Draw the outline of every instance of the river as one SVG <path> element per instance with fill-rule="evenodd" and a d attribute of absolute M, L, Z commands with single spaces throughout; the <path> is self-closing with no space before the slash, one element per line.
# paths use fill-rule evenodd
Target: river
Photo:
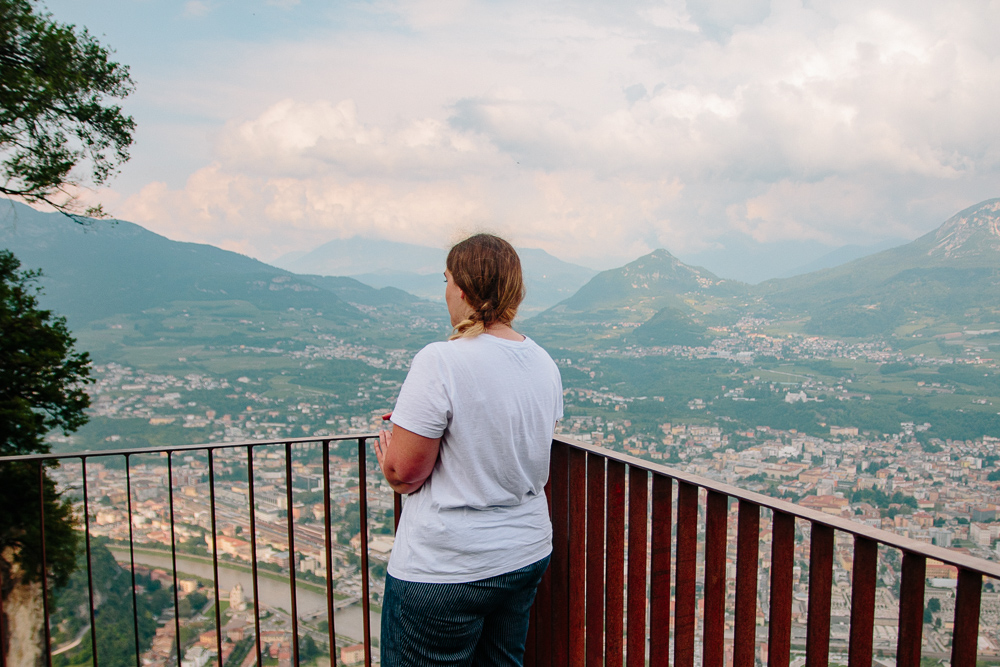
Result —
<path fill-rule="evenodd" d="M 261 572 L 258 577 L 258 592 L 263 604 L 289 611 L 291 598 L 288 584 L 267 577 Z M 352 638 L 360 643 L 363 639 L 363 611 L 360 605 L 355 604 L 335 611 L 335 630 L 337 634 Z M 253 592 L 252 573 L 227 567 L 225 563 L 219 563 L 219 578 L 220 596 L 227 596 L 230 589 L 239 583 L 242 587 L 248 600 L 252 598 Z M 298 614 L 300 618 L 317 614 L 322 618 L 326 617 L 327 601 L 325 595 L 297 586 L 296 595 Z M 179 553 L 177 557 L 178 574 L 188 574 L 212 581 L 214 577 L 212 563 L 196 559 L 189 559 Z M 138 551 L 134 554 L 136 563 L 172 571 L 171 555 Z M 371 612 L 371 630 L 374 637 L 378 637 L 380 632 L 380 613 Z M 111 548 L 111 552 L 119 561 L 128 562 L 129 551 Z"/>

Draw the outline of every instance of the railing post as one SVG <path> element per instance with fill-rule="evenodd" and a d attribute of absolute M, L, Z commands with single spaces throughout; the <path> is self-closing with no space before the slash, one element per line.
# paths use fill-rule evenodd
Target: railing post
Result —
<path fill-rule="evenodd" d="M 39 515 L 41 565 L 41 588 L 43 612 L 43 631 L 46 661 L 47 667 L 52 667 L 50 617 L 50 611 L 48 601 L 48 570 L 45 521 L 45 500 L 46 480 L 44 462 L 39 460 L 38 466 L 39 488 Z"/>
<path fill-rule="evenodd" d="M 217 523 L 215 499 L 214 458 L 212 449 L 207 449 L 209 480 L 211 533 L 212 541 L 213 573 L 216 631 L 217 656 L 219 656 L 219 667 L 222 667 L 222 631 L 219 586 L 218 552 Z"/>
<path fill-rule="evenodd" d="M 591 667 L 603 666 L 605 609 L 605 576 L 605 458 L 594 454 L 587 454 L 587 537 L 586 586 L 586 666 Z"/>
<path fill-rule="evenodd" d="M 899 611 L 899 627 L 896 659 L 898 667 L 919 667 L 920 662 L 923 622 L 926 559 L 910 552 L 904 552 L 902 560 Z"/>
<path fill-rule="evenodd" d="M 335 667 L 337 663 L 336 654 L 335 611 L 335 594 L 333 579 L 332 529 L 331 516 L 332 511 L 331 499 L 329 453 L 330 440 L 323 440 L 322 445 L 323 468 L 324 480 L 323 486 L 325 558 L 326 576 L 327 610 L 328 632 L 330 655 L 330 667 Z"/>
<path fill-rule="evenodd" d="M 402 509 L 402 496 L 400 493 L 393 491 L 393 534 L 396 535 L 401 517 Z"/>
<path fill-rule="evenodd" d="M 568 617 L 569 591 L 568 546 L 568 490 L 569 446 L 563 443 L 555 442 L 552 449 L 551 468 L 553 550 L 550 568 L 552 572 L 551 603 L 553 617 L 552 622 L 552 665 L 563 666 L 568 665 L 569 624 Z"/>
<path fill-rule="evenodd" d="M 646 667 L 646 623 L 647 541 L 648 473 L 639 467 L 629 466 L 628 546 L 627 643 L 626 659 L 628 667 Z"/>
<path fill-rule="evenodd" d="M 624 635 L 624 548 L 625 464 L 609 459 L 607 467 L 607 507 L 606 608 L 606 624 L 605 663 L 606 667 L 622 667 L 624 655 L 623 641 Z"/>
<path fill-rule="evenodd" d="M 568 533 L 568 660 L 570 665 L 582 665 L 585 659 L 586 581 L 586 513 L 587 507 L 586 478 L 586 452 L 572 447 L 569 452 Z"/>
<path fill-rule="evenodd" d="M 954 621 L 951 667 L 975 667 L 977 660 L 978 641 L 980 618 L 980 610 L 982 587 L 982 575 L 960 567 L 958 575 L 958 583 Z"/>
<path fill-rule="evenodd" d="M 871 667 L 873 652 L 874 614 L 877 580 L 877 563 L 878 551 L 876 542 L 859 536 L 855 538 L 853 566 L 849 656 L 849 667 Z"/>
<path fill-rule="evenodd" d="M 738 514 L 735 615 L 734 650 L 733 667 L 754 667 L 755 662 L 757 595 L 758 560 L 760 535 L 759 527 L 760 519 L 760 509 L 758 505 L 740 499 Z"/>
<path fill-rule="evenodd" d="M 671 579 L 672 486 L 672 479 L 659 474 L 653 474 L 652 490 L 650 601 L 650 641 L 649 660 L 651 665 L 667 667 L 669 662 Z"/>
<path fill-rule="evenodd" d="M 251 541 L 251 566 L 254 609 L 255 635 L 256 665 L 262 665 L 262 648 L 260 624 L 260 603 L 258 579 L 258 567 L 255 512 L 254 470 L 253 459 L 253 445 L 247 445 L 247 473 L 250 533 Z"/>
<path fill-rule="evenodd" d="M 790 661 L 791 641 L 791 618 L 793 595 L 794 540 L 795 520 L 793 515 L 778 511 L 772 511 L 772 543 L 769 611 L 768 667 L 788 667 Z"/>
<path fill-rule="evenodd" d="M 706 506 L 704 598 L 703 645 L 704 667 L 724 667 L 724 639 L 726 580 L 725 565 L 727 534 L 728 497 L 715 491 L 708 491 Z"/>
<path fill-rule="evenodd" d="M 548 667 L 551 663 L 552 644 L 551 639 L 552 634 L 551 629 L 552 625 L 551 592 L 552 567 L 551 563 L 543 575 L 536 594 L 536 599 L 529 629 L 529 639 L 534 637 L 534 655 L 526 654 L 525 667 Z M 544 489 L 550 520 L 552 516 L 552 496 L 551 483 L 553 475 L 551 458 L 549 476 Z M 530 643 L 525 649 L 531 649 Z"/>
<path fill-rule="evenodd" d="M 182 665 L 183 657 L 180 629 L 179 598 L 177 569 L 175 523 L 173 492 L 173 481 L 172 452 L 167 450 L 168 472 L 168 491 L 171 547 L 174 607 L 175 615 L 175 623 L 177 659 L 178 666 Z"/>
<path fill-rule="evenodd" d="M 831 607 L 832 575 L 834 548 L 834 533 L 832 527 L 812 522 L 811 528 L 809 579 L 806 661 L 806 667 L 827 667 L 829 659 L 829 650 Z"/>
<path fill-rule="evenodd" d="M 295 561 L 296 552 L 295 547 L 295 539 L 293 507 L 292 446 L 290 442 L 285 442 L 285 465 L 287 536 L 288 542 L 290 607 L 292 631 L 292 665 L 299 665 L 299 645 Z M 362 496 L 366 495 L 366 489 L 362 486 Z M 367 551 L 367 540 L 363 547 Z M 367 578 L 367 568 L 365 568 L 365 575 Z M 364 514 L 361 518 L 364 522 Z"/>
<path fill-rule="evenodd" d="M 87 577 L 90 606 L 90 631 L 92 642 L 92 655 L 93 667 L 99 667 L 98 655 L 94 590 L 93 579 L 93 572 L 89 523 L 89 505 L 86 462 L 86 457 L 81 457 L 83 502 L 85 545 L 87 568 Z M 51 652 L 51 646 L 46 649 Z M 176 584 L 176 570 L 175 572 L 175 586 Z M 171 526 L 173 533 L 173 520 Z"/>
<path fill-rule="evenodd" d="M 365 661 L 365 667 L 372 667 L 371 643 L 370 594 L 367 513 L 367 461 L 366 438 L 358 438 L 359 481 L 359 512 L 361 551 L 361 568 L 363 624 Z"/>
<path fill-rule="evenodd" d="M 678 482 L 678 506 L 675 569 L 675 632 L 674 661 L 675 667 L 693 667 L 694 661 L 696 587 L 698 508 L 698 487 L 685 482 Z"/>
<path fill-rule="evenodd" d="M 130 571 L 131 579 L 131 590 L 133 614 L 133 623 L 136 658 L 136 667 L 141 667 L 140 640 L 139 636 L 137 594 L 136 589 L 133 523 L 130 466 L 130 457 L 127 453 L 125 457 L 126 483 L 127 511 L 129 538 Z"/>
<path fill-rule="evenodd" d="M 8 642 L 6 638 L 7 634 L 6 626 L 4 618 L 3 597 L 0 593 L 0 667 L 6 667 L 7 651 Z M 0 575 L 0 591 L 2 591 L 3 581 L 2 575 Z M 138 658 L 138 649 L 136 652 Z"/>

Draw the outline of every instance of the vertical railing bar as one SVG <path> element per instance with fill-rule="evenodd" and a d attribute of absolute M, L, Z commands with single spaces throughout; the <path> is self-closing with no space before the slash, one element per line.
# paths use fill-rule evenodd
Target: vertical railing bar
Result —
<path fill-rule="evenodd" d="M 669 666 L 671 582 L 671 572 L 672 492 L 673 481 L 668 477 L 654 473 L 652 485 L 651 550 L 650 584 L 650 640 L 649 661 L 651 665 Z"/>
<path fill-rule="evenodd" d="M 176 551 L 175 536 L 175 523 L 173 493 L 172 468 L 172 451 L 167 450 L 168 472 L 168 494 L 170 525 L 171 549 L 173 572 L 173 590 L 175 617 L 175 623 L 177 658 L 178 667 L 182 666 L 182 652 L 179 619 L 179 607 L 178 584 Z"/>
<path fill-rule="evenodd" d="M 951 667 L 975 667 L 977 660 L 982 588 L 982 574 L 961 568 L 958 573 L 958 582 L 953 629 Z"/>
<path fill-rule="evenodd" d="M 289 584 L 292 631 L 292 665 L 299 666 L 299 645 L 295 564 L 294 521 L 293 512 L 292 463 L 292 446 L 290 442 L 285 443 L 286 502 L 287 510 L 286 514 L 287 522 L 289 577 Z"/>
<path fill-rule="evenodd" d="M 674 663 L 675 667 L 693 667 L 694 663 L 697 547 L 698 511 L 698 487 L 685 482 L 678 482 L 678 509 L 675 566 L 675 594 Z"/>
<path fill-rule="evenodd" d="M 533 604 L 529 611 L 529 625 L 525 645 L 525 650 L 523 662 L 523 667 L 536 667 L 537 663 L 537 657 L 536 653 L 537 649 L 536 643 L 537 635 L 537 614 L 538 608 L 537 604 Z M 536 601 L 537 599 L 537 591 L 536 593 Z"/>
<path fill-rule="evenodd" d="M 607 535 L 606 582 L 605 661 L 606 667 L 621 667 L 623 662 L 625 563 L 624 558 L 625 508 L 625 464 L 609 459 L 607 465 Z"/>
<path fill-rule="evenodd" d="M 768 667 L 788 667 L 790 662 L 793 590 L 794 547 L 795 520 L 794 515 L 772 510 L 772 539 L 771 574 L 769 600 Z"/>
<path fill-rule="evenodd" d="M 394 537 L 398 531 L 398 527 L 401 517 L 403 503 L 402 502 L 402 494 L 394 491 L 393 494 L 393 505 L 394 517 L 393 532 Z"/>
<path fill-rule="evenodd" d="M 910 552 L 903 552 L 901 572 L 897 648 L 896 661 L 898 667 L 920 667 L 920 662 L 923 622 L 925 577 L 926 571 L 926 558 Z"/>
<path fill-rule="evenodd" d="M 703 653 L 703 667 L 722 667 L 724 662 L 724 642 L 719 640 L 724 636 L 725 615 L 726 579 L 725 567 L 727 535 L 728 496 L 714 491 L 708 491 L 706 503 L 704 582 Z"/>
<path fill-rule="evenodd" d="M 832 527 L 811 522 L 807 630 L 806 667 L 827 667 L 829 662 L 829 654 L 832 578 L 834 547 L 834 532 Z"/>
<path fill-rule="evenodd" d="M 6 667 L 7 641 L 5 641 L 6 634 L 6 628 L 4 620 L 3 599 L 2 591 L 3 587 L 3 577 L 0 575 L 0 667 Z"/>
<path fill-rule="evenodd" d="M 330 651 L 330 663 L 332 667 L 336 667 L 335 614 L 335 605 L 333 575 L 331 505 L 331 492 L 329 454 L 330 440 L 324 440 L 322 444 L 323 469 L 324 477 L 324 528 L 326 567 L 326 583 L 329 645 Z"/>
<path fill-rule="evenodd" d="M 45 470 L 43 461 L 39 461 L 40 518 L 39 516 L 41 551 L 41 590 L 43 606 L 43 622 L 46 662 L 47 667 L 52 667 L 50 624 L 50 611 L 48 601 L 48 572 L 47 553 L 45 533 Z"/>
<path fill-rule="evenodd" d="M 210 513 L 212 540 L 215 613 L 218 666 L 222 667 L 222 631 L 219 586 L 218 552 L 217 535 L 217 521 L 216 512 L 213 449 L 207 449 L 210 492 Z"/>
<path fill-rule="evenodd" d="M 648 539 L 647 522 L 649 475 L 648 471 L 636 466 L 629 466 L 628 539 L 628 564 L 627 631 L 626 663 L 630 667 L 646 667 L 646 616 L 647 594 L 647 557 Z"/>
<path fill-rule="evenodd" d="M 737 546 L 734 648 L 733 667 L 754 667 L 755 658 L 758 566 L 760 534 L 760 506 L 748 501 L 740 500 L 738 506 Z"/>
<path fill-rule="evenodd" d="M 552 569 L 550 560 L 550 565 L 546 570 L 539 585 L 537 595 L 537 612 L 535 616 L 536 628 L 535 665 L 551 666 L 552 638 Z M 550 457 L 548 478 L 544 488 L 548 513 L 551 523 L 552 515 L 552 479 L 554 475 L 553 463 Z M 541 641 L 536 640 L 540 637 Z"/>
<path fill-rule="evenodd" d="M 568 602 L 568 662 L 572 665 L 581 665 L 585 662 L 586 650 L 585 636 L 586 608 L 586 471 L 587 455 L 585 451 L 571 447 L 568 451 L 569 460 L 568 508 L 571 507 L 568 512 Z"/>
<path fill-rule="evenodd" d="M 604 643 L 605 547 L 605 458 L 590 452 L 587 456 L 587 516 L 586 611 L 586 663 L 588 667 L 603 666 Z"/>
<path fill-rule="evenodd" d="M 255 501 L 253 457 L 253 445 L 247 445 L 247 464 L 248 486 L 249 515 L 251 539 L 251 562 L 255 625 L 255 642 L 257 662 L 258 667 L 262 665 L 262 654 L 260 620 L 260 601 L 258 587 L 258 561 L 256 543 Z"/>
<path fill-rule="evenodd" d="M 81 457 L 82 476 L 83 486 L 85 549 L 87 564 L 87 576 L 90 607 L 90 614 L 93 667 L 99 667 L 96 631 L 96 615 L 94 599 L 93 573 L 89 524 L 89 506 L 86 461 L 86 457 Z"/>
<path fill-rule="evenodd" d="M 365 667 L 371 667 L 372 655 L 371 656 L 370 597 L 367 516 L 367 478 L 366 468 L 367 462 L 366 439 L 361 437 L 358 442 L 359 476 L 359 501 L 361 553 L 361 566 L 363 621 L 365 661 Z"/>
<path fill-rule="evenodd" d="M 569 592 L 568 543 L 568 497 L 569 445 L 556 441 L 552 448 L 552 512 L 553 550 L 550 568 L 552 572 L 552 610 L 553 614 L 552 639 L 554 646 L 551 662 L 558 667 L 568 665 L 569 622 L 568 617 Z"/>
<path fill-rule="evenodd" d="M 134 549 L 133 520 L 130 475 L 130 454 L 125 455 L 128 518 L 129 534 L 130 570 L 131 575 L 134 630 L 136 661 L 136 667 L 141 667 L 141 655 L 138 622 L 138 613 L 136 585 Z"/>
<path fill-rule="evenodd" d="M 849 667 L 871 667 L 873 654 L 873 641 L 874 619 L 877 579 L 878 543 L 858 535 L 855 540 L 852 580 L 852 591 L 849 652 Z"/>

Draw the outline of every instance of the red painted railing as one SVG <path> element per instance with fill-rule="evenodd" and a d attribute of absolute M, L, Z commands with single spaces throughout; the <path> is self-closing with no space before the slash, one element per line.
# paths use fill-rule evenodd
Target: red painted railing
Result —
<path fill-rule="evenodd" d="M 768 667 L 788 667 L 793 654 L 793 578 L 796 520 L 809 528 L 808 602 L 804 652 L 806 667 L 825 667 L 829 664 L 835 532 L 854 537 L 848 662 L 851 667 L 872 665 L 879 545 L 902 551 L 896 664 L 900 667 L 920 667 L 926 566 L 929 558 L 959 569 L 950 659 L 953 667 L 975 667 L 983 577 L 1000 579 L 1000 564 L 980 559 L 612 451 L 557 436 L 553 444 L 551 473 L 548 489 L 554 536 L 553 561 L 540 587 L 533 613 L 526 658 L 526 665 L 595 665 L 639 667 L 648 664 L 693 667 L 695 661 L 697 608 L 702 603 L 700 653 L 704 667 L 723 667 L 726 663 L 726 611 L 735 619 L 730 641 L 733 667 L 754 667 L 757 628 L 761 509 L 771 510 L 771 558 L 766 645 Z M 727 611 L 727 522 L 733 500 L 736 510 L 735 604 Z M 698 578 L 699 495 L 704 491 L 703 576 Z"/>

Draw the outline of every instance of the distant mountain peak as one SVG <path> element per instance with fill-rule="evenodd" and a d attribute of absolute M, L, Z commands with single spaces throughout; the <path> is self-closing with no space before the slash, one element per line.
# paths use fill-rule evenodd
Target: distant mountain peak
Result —
<path fill-rule="evenodd" d="M 619 270 L 622 276 L 633 281 L 632 288 L 648 287 L 648 284 L 639 284 L 664 279 L 673 281 L 694 279 L 697 283 L 697 287 L 704 288 L 710 287 L 721 282 L 715 275 L 703 268 L 686 264 L 674 256 L 667 250 L 660 248 L 625 265 Z"/>
<path fill-rule="evenodd" d="M 933 234 L 932 244 L 927 253 L 929 257 L 954 259 L 1000 252 L 1000 198 L 985 201 L 958 213 L 941 225 Z"/>
<path fill-rule="evenodd" d="M 704 268 L 687 265 L 661 247 L 619 268 L 606 270 L 595 276 L 574 295 L 551 308 L 554 313 L 577 312 L 593 312 L 603 309 L 624 309 L 633 313 L 637 308 L 650 313 L 670 304 L 681 307 L 680 295 L 687 294 L 714 295 L 723 294 L 730 296 L 745 289 L 742 284 L 720 279 Z"/>

